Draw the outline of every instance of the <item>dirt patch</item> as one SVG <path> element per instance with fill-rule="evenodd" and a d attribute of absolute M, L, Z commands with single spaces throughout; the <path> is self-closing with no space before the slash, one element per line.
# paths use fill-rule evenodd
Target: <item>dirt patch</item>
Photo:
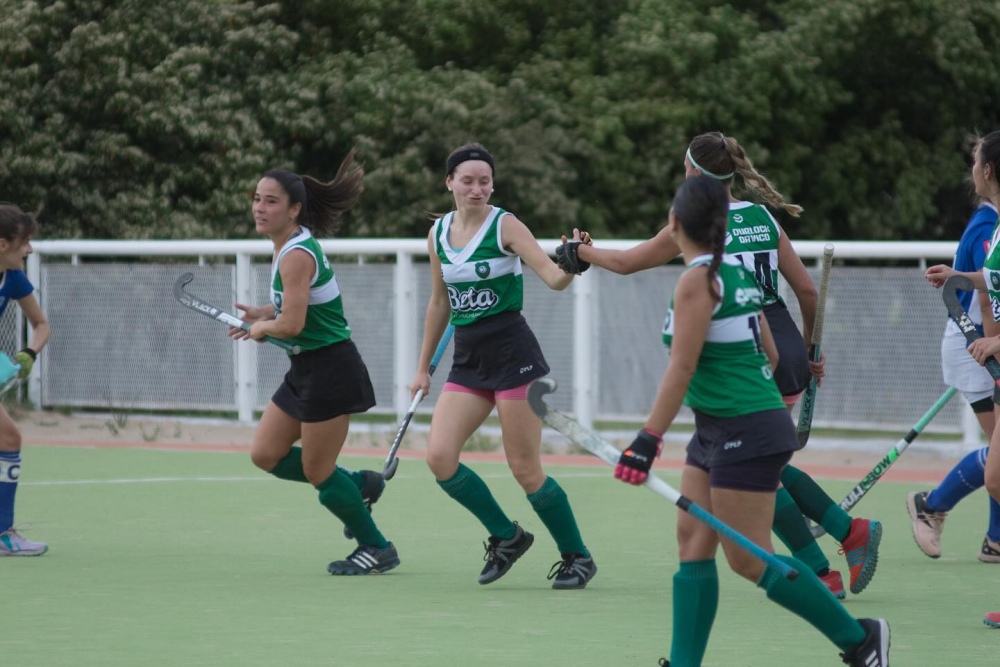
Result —
<path fill-rule="evenodd" d="M 106 415 L 23 412 L 15 417 L 27 446 L 75 446 L 109 448 L 183 449 L 225 451 L 248 450 L 255 426 L 226 421 L 112 414 Z M 795 464 L 815 475 L 859 481 L 896 443 L 892 440 L 858 441 L 815 438 L 809 447 L 795 455 Z M 963 453 L 954 445 L 935 447 L 936 442 L 912 446 L 892 467 L 886 478 L 902 481 L 936 482 Z M 344 454 L 356 455 L 385 455 L 396 433 L 397 425 L 355 422 L 352 426 Z M 599 461 L 571 446 L 558 433 L 547 431 L 542 441 L 547 463 L 569 463 L 581 465 L 600 465 Z M 503 456 L 497 427 L 485 427 L 468 442 L 464 456 L 470 460 L 497 460 Z M 419 458 L 426 447 L 428 427 L 424 424 L 413 424 L 407 432 L 400 455 L 408 458 Z M 676 469 L 682 465 L 687 434 L 679 433 L 668 439 L 659 467 Z M 631 434 L 627 432 L 607 432 L 604 437 L 621 448 L 627 446 Z"/>

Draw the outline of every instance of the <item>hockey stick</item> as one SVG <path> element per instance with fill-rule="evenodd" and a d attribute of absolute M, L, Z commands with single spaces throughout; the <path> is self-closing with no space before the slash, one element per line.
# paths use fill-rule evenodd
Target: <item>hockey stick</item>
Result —
<path fill-rule="evenodd" d="M 17 377 L 21 369 L 21 365 L 16 363 L 5 354 L 0 351 L 0 394 L 4 394 L 12 387 L 19 382 L 21 378 Z"/>
<path fill-rule="evenodd" d="M 418 405 L 424 396 L 422 389 L 418 389 L 400 426 L 385 461 L 383 472 L 384 479 L 389 480 L 393 477 L 400 461 L 396 455 L 406 431 Z M 454 333 L 454 325 L 449 324 L 440 340 L 429 366 L 429 375 L 433 375 Z"/>
<path fill-rule="evenodd" d="M 898 441 L 895 445 L 886 455 L 839 504 L 844 511 L 850 511 L 867 493 L 920 434 L 927 425 L 950 400 L 958 392 L 955 388 L 949 387 L 903 438 Z M 822 526 L 810 524 L 810 529 L 814 537 L 820 537 L 826 533 Z"/>
<path fill-rule="evenodd" d="M 822 263 L 822 268 L 815 320 L 811 335 L 809 354 L 810 361 L 819 362 L 822 354 L 820 348 L 822 337 L 828 286 L 834 251 L 833 244 L 827 243 L 824 248 Z M 805 447 L 810 435 L 815 403 L 815 398 L 819 379 L 812 375 L 804 394 L 797 427 L 797 434 L 800 449 Z"/>
<path fill-rule="evenodd" d="M 974 291 L 974 285 L 970 279 L 962 275 L 953 275 L 944 282 L 942 297 L 950 317 L 957 325 L 970 345 L 982 337 L 964 309 L 958 297 L 957 291 Z M 984 365 L 999 388 L 1000 386 L 1000 364 L 995 357 L 989 357 Z"/>
<path fill-rule="evenodd" d="M 248 331 L 250 327 L 249 324 L 209 303 L 186 292 L 184 288 L 194 279 L 193 273 L 183 273 L 175 282 L 174 289 L 175 298 L 183 305 L 193 310 L 230 326 Z M 299 347 L 281 339 L 265 336 L 266 341 L 283 349 L 290 354 L 297 354 L 301 351 Z"/>
<path fill-rule="evenodd" d="M 618 463 L 621 452 L 576 421 L 550 406 L 543 400 L 543 396 L 556 390 L 556 382 L 549 378 L 543 378 L 532 383 L 528 390 L 528 400 L 532 409 L 547 425 L 561 433 L 574 443 L 586 449 L 612 466 Z M 651 473 L 644 484 L 647 488 L 670 501 L 679 508 L 705 524 L 776 571 L 789 580 L 797 579 L 799 572 L 750 540 L 680 493 L 660 478 Z"/>

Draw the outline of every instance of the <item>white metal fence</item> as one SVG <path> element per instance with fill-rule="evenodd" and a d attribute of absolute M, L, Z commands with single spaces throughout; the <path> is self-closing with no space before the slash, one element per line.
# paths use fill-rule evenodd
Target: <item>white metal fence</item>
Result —
<path fill-rule="evenodd" d="M 258 241 L 37 241 L 27 268 L 53 329 L 52 340 L 29 379 L 29 397 L 39 406 L 232 412 L 247 422 L 266 404 L 288 365 L 283 353 L 273 346 L 230 342 L 221 325 L 182 307 L 173 299 L 173 282 L 185 270 L 196 275 L 188 290 L 219 306 L 266 302 L 271 243 Z M 831 278 L 823 340 L 829 374 L 817 398 L 815 425 L 907 430 L 943 392 L 938 345 L 947 317 L 938 292 L 921 279 L 925 263 L 949 259 L 956 243 L 836 242 L 836 258 L 908 263 L 908 267 L 835 266 Z M 576 279 L 567 293 L 552 292 L 529 270 L 525 275 L 525 315 L 539 339 L 560 388 L 552 400 L 556 406 L 574 412 L 585 424 L 597 419 L 640 420 L 647 413 L 669 357 L 658 335 L 681 266 L 673 265 L 625 277 L 594 269 Z M 406 387 L 415 369 L 430 286 L 425 239 L 324 240 L 343 292 L 347 317 L 371 374 L 380 411 L 402 414 L 410 402 Z M 960 400 L 954 400 L 927 430 L 965 432 L 969 443 L 978 441 L 977 427 Z M 17 308 L 0 320 L 0 347 L 12 351 L 21 344 Z M 795 248 L 811 268 L 821 255 L 824 242 L 798 242 Z M 439 389 L 450 368 L 450 353 L 439 368 L 434 385 Z M 600 245 L 624 250 L 637 241 L 618 241 Z M 784 285 L 786 300 L 797 318 L 797 303 Z M 437 397 L 436 388 L 421 409 L 430 411 Z M 541 244 L 551 252 L 558 242 L 548 239 Z"/>

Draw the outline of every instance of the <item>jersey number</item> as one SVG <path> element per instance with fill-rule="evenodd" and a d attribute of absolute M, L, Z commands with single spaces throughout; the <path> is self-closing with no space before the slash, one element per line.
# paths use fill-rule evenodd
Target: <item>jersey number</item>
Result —
<path fill-rule="evenodd" d="M 759 320 L 757 315 L 751 315 L 748 319 L 748 325 L 752 332 L 755 344 L 756 350 L 759 353 L 763 351 Z"/>
<path fill-rule="evenodd" d="M 754 270 L 757 281 L 765 292 L 775 294 L 775 289 L 773 275 L 770 262 L 770 252 L 759 252 L 753 254 L 754 260 Z"/>

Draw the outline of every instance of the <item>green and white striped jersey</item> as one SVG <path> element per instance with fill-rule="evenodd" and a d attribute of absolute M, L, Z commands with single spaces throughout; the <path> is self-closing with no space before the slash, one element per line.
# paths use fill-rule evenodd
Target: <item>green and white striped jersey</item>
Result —
<path fill-rule="evenodd" d="M 436 253 L 441 262 L 442 276 L 447 288 L 451 311 L 450 322 L 457 326 L 467 325 L 486 317 L 507 311 L 521 311 L 523 302 L 523 281 L 520 257 L 502 247 L 502 220 L 507 211 L 491 206 L 486 218 L 478 231 L 464 248 L 454 249 L 449 242 L 450 227 L 454 218 L 454 211 L 436 221 L 432 230 Z"/>
<path fill-rule="evenodd" d="M 994 320 L 1000 322 L 1000 222 L 994 229 L 990 243 L 990 247 L 982 269 L 990 301 L 992 315 Z"/>
<path fill-rule="evenodd" d="M 774 379 L 770 364 L 762 348 L 760 323 L 762 303 L 761 290 L 753 276 L 733 257 L 724 255 L 715 280 L 721 299 L 714 309 L 709 330 L 694 374 L 684 400 L 685 405 L 709 415 L 721 417 L 734 417 L 785 407 Z M 672 297 L 670 308 L 663 326 L 663 341 L 669 348 L 674 336 L 674 302 Z M 711 263 L 712 255 L 703 255 L 694 259 L 687 270 Z"/>
<path fill-rule="evenodd" d="M 725 252 L 739 259 L 743 266 L 755 276 L 763 292 L 763 306 L 783 302 L 778 293 L 778 246 L 781 230 L 774 218 L 764 206 L 745 201 L 730 203 L 727 232 L 725 239 Z"/>
<path fill-rule="evenodd" d="M 315 261 L 316 269 L 311 280 L 305 325 L 299 335 L 287 340 L 303 350 L 314 350 L 347 340 L 351 337 L 351 331 L 344 315 L 340 290 L 331 266 L 318 241 L 307 228 L 302 227 L 301 232 L 291 237 L 279 251 L 272 264 L 270 297 L 277 317 L 281 312 L 283 299 L 283 289 L 279 268 L 281 260 L 288 252 L 298 249 L 308 252 Z"/>

